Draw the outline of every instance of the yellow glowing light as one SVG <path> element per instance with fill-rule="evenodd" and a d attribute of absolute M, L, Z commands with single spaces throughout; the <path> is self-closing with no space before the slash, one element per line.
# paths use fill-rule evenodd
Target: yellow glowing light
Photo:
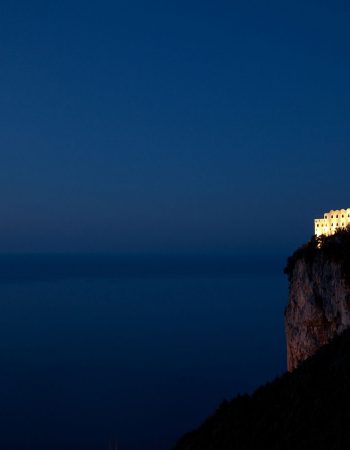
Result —
<path fill-rule="evenodd" d="M 334 210 L 324 213 L 323 218 L 315 219 L 314 222 L 315 236 L 327 235 L 325 236 L 333 235 L 337 229 L 342 228 L 346 228 L 350 223 L 350 208 L 346 209 Z"/>

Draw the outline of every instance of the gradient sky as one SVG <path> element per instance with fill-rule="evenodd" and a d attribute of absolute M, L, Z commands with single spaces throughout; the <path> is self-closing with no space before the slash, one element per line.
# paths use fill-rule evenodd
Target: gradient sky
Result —
<path fill-rule="evenodd" d="M 140 1 L 5 0 L 0 3 L 0 206 L 0 252 L 189 252 L 289 251 L 310 237 L 313 230 L 313 218 L 332 208 L 350 207 L 350 57 L 350 3 L 345 1 Z"/>

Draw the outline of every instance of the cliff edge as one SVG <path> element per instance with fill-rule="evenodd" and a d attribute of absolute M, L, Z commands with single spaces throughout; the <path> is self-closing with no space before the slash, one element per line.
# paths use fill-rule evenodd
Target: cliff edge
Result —
<path fill-rule="evenodd" d="M 311 356 L 321 347 L 330 341 L 350 326 L 350 228 L 337 231 L 333 236 L 313 237 L 309 242 L 299 249 L 289 258 L 285 271 L 289 278 L 289 300 L 285 312 L 285 325 L 287 345 L 287 363 L 289 371 L 295 369 L 302 361 Z"/>

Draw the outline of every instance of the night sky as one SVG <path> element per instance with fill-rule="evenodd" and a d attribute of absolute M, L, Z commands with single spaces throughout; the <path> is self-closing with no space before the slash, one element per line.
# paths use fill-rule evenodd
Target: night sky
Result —
<path fill-rule="evenodd" d="M 49 1 L 4 1 L 0 5 L 0 252 L 241 253 L 285 253 L 308 239 L 313 231 L 313 218 L 332 208 L 350 208 L 349 184 L 350 158 L 350 57 L 350 4 L 346 1 L 133 1 Z"/>

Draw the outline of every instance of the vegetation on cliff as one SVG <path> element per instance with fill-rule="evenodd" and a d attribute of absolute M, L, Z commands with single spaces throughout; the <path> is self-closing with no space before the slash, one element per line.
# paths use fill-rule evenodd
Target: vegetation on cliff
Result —
<path fill-rule="evenodd" d="M 323 235 L 318 237 L 315 235 L 305 244 L 296 250 L 288 259 L 287 264 L 283 272 L 287 274 L 290 282 L 294 268 L 298 260 L 303 259 L 310 264 L 317 258 L 323 258 L 328 261 L 336 262 L 341 265 L 342 274 L 346 282 L 350 285 L 350 225 L 346 228 L 337 230 L 335 234 L 331 236 L 325 236 Z"/>
<path fill-rule="evenodd" d="M 172 450 L 246 450 L 253 449 L 296 450 L 312 449 L 325 450 L 343 450 L 349 446 L 350 438 L 350 429 L 348 425 L 350 421 L 350 331 L 346 331 L 342 335 L 337 337 L 329 344 L 323 347 L 313 356 L 305 361 L 294 371 L 286 374 L 256 391 L 252 396 L 244 395 L 223 403 L 213 415 L 196 430 L 184 436 Z"/>

